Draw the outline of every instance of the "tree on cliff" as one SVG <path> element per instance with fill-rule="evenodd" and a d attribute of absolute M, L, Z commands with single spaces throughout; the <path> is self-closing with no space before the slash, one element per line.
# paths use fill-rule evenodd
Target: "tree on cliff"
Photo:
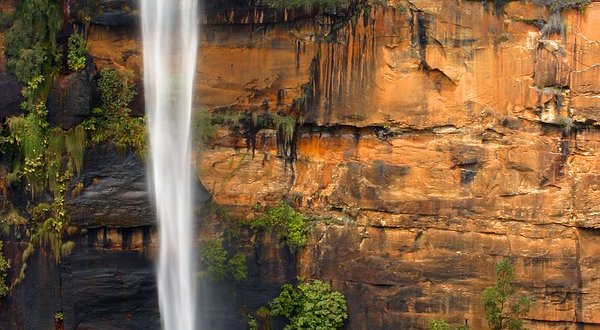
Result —
<path fill-rule="evenodd" d="M 485 317 L 491 330 L 497 330 L 507 329 L 512 330 L 524 330 L 523 326 L 523 322 L 520 318 L 526 316 L 530 309 L 530 300 L 526 295 L 522 295 L 516 302 L 511 298 L 514 293 L 514 289 L 511 283 L 514 278 L 514 271 L 510 264 L 509 260 L 505 257 L 503 260 L 495 265 L 496 282 L 495 286 L 486 288 L 483 292 L 482 298 L 485 312 Z"/>
<path fill-rule="evenodd" d="M 453 326 L 447 323 L 446 321 L 442 320 L 438 320 L 432 319 L 430 321 L 428 330 L 468 330 L 470 329 L 468 325 L 465 325 Z"/>
<path fill-rule="evenodd" d="M 289 322 L 283 330 L 334 330 L 339 329 L 344 325 L 344 321 L 348 318 L 346 300 L 344 296 L 340 293 L 332 290 L 331 286 L 318 280 L 311 282 L 302 282 L 296 288 L 290 284 L 283 284 L 281 293 L 274 300 L 270 302 L 270 315 L 276 316 L 281 315 L 287 317 Z"/>

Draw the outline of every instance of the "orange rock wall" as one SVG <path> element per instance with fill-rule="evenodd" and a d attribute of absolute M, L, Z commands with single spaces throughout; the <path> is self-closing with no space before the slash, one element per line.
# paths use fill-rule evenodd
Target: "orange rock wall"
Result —
<path fill-rule="evenodd" d="M 279 155 L 274 131 L 259 132 L 257 150 L 244 150 L 244 141 L 225 129 L 198 161 L 200 177 L 219 203 L 247 209 L 256 203 L 290 197 L 307 213 L 341 219 L 357 225 L 320 226 L 299 258 L 299 273 L 305 277 L 329 280 L 350 299 L 350 329 L 425 329 L 430 318 L 442 318 L 457 324 L 467 322 L 475 329 L 486 329 L 481 302 L 481 290 L 493 283 L 493 264 L 508 255 L 517 269 L 517 292 L 529 294 L 534 302 L 528 318 L 531 329 L 600 329 L 598 214 L 600 159 L 597 151 L 600 135 L 595 127 L 598 115 L 600 50 L 596 27 L 600 13 L 600 2 L 591 3 L 584 14 L 574 11 L 562 14 L 569 28 L 565 38 L 553 35 L 544 41 L 537 27 L 524 21 L 548 16 L 544 9 L 531 4 L 511 3 L 500 17 L 479 3 L 460 1 L 403 1 L 406 12 L 377 6 L 337 31 L 336 42 L 315 44 L 315 33 L 327 33 L 329 26 L 314 26 L 304 21 L 264 27 L 265 33 L 243 46 L 234 41 L 226 53 L 222 43 L 204 41 L 201 54 L 219 53 L 207 66 L 199 66 L 202 78 L 213 74 L 230 83 L 226 93 L 210 96 L 204 101 L 208 108 L 227 105 L 260 106 L 261 100 L 252 101 L 256 87 L 262 90 L 273 111 L 286 108 L 276 103 L 269 73 L 280 75 L 279 82 L 294 92 L 310 75 L 315 78 L 315 104 L 304 113 L 307 124 L 299 129 L 295 162 L 286 164 Z M 237 91 L 227 102 L 212 101 Z M 316 70 L 306 73 L 313 58 L 317 63 Z M 288 69 L 298 57 L 296 71 Z M 250 84 L 245 93 L 238 88 Z"/>
<path fill-rule="evenodd" d="M 562 14 L 568 28 L 566 35 L 543 38 L 538 27 L 530 22 L 549 16 L 545 9 L 530 3 L 515 2 L 506 7 L 506 14 L 498 15 L 478 2 L 434 0 L 414 0 L 378 5 L 333 28 L 333 21 L 312 15 L 281 13 L 276 17 L 259 9 L 237 16 L 235 9 L 204 18 L 196 81 L 197 108 L 245 111 L 263 109 L 272 112 L 294 113 L 293 100 L 301 97 L 303 86 L 313 79 L 310 106 L 302 112 L 306 124 L 297 128 L 295 160 L 287 163 L 280 154 L 274 129 L 258 132 L 255 149 L 247 148 L 247 141 L 223 128 L 202 155 L 196 157 L 199 176 L 217 203 L 235 208 L 243 217 L 256 202 L 272 202 L 288 197 L 302 210 L 315 216 L 336 218 L 345 225 L 319 225 L 298 257 L 298 272 L 304 277 L 328 280 L 349 299 L 349 329 L 424 329 L 432 317 L 485 329 L 480 291 L 494 282 L 493 265 L 504 256 L 511 257 L 517 272 L 517 291 L 534 299 L 528 321 L 530 329 L 600 329 L 600 154 L 600 132 L 596 127 L 600 112 L 600 2 L 594 1 L 583 14 L 573 10 Z M 88 49 L 98 66 L 126 67 L 143 74 L 139 34 L 128 27 L 91 26 Z"/>

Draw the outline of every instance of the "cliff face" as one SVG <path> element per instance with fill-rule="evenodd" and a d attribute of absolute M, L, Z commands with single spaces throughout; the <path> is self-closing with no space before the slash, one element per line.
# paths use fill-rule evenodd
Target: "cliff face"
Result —
<path fill-rule="evenodd" d="M 202 181 L 218 203 L 239 206 L 290 196 L 308 213 L 350 218 L 358 223 L 357 228 L 333 226 L 319 228 L 299 258 L 298 273 L 305 277 L 328 279 L 349 298 L 350 329 L 403 329 L 424 328 L 430 318 L 444 318 L 460 324 L 466 321 L 476 329 L 486 328 L 480 299 L 483 288 L 493 283 L 493 264 L 502 256 L 510 256 L 517 270 L 518 291 L 529 294 L 535 300 L 529 318 L 533 329 L 596 328 L 600 325 L 597 206 L 599 169 L 597 120 L 599 36 L 595 26 L 600 16 L 600 3 L 593 2 L 583 14 L 573 11 L 562 13 L 568 29 L 566 35 L 542 38 L 539 27 L 530 23 L 548 16 L 544 9 L 532 4 L 511 3 L 500 17 L 480 4 L 461 1 L 407 1 L 399 9 L 376 6 L 337 28 L 311 19 L 277 24 L 232 26 L 226 30 L 261 31 L 260 38 L 249 34 L 246 47 L 206 39 L 201 50 L 204 57 L 228 47 L 231 60 L 223 55 L 199 62 L 200 77 L 215 75 L 228 92 L 238 93 L 222 105 L 251 104 L 259 85 L 272 111 L 288 109 L 298 87 L 289 75 L 312 82 L 304 126 L 297 131 L 295 161 L 287 165 L 279 155 L 275 132 L 263 132 L 255 150 L 236 149 L 243 141 L 227 138 L 227 131 L 198 159 Z M 291 98 L 275 99 L 273 89 L 291 92 Z M 314 43 L 319 33 L 330 37 L 331 42 Z M 296 59 L 295 71 L 287 68 L 287 59 Z M 236 86 L 250 86 L 244 95 Z M 281 33 L 287 33 L 286 43 L 281 42 Z M 264 54 L 257 60 L 249 54 Z M 217 106 L 208 99 L 206 107 Z"/>
<path fill-rule="evenodd" d="M 253 205 L 288 198 L 302 211 L 318 217 L 333 217 L 347 224 L 318 225 L 309 237 L 309 244 L 293 257 L 272 236 L 261 239 L 249 260 L 250 277 L 236 284 L 237 305 L 257 309 L 275 296 L 279 285 L 300 276 L 328 281 L 347 298 L 350 318 L 346 329 L 424 329 L 431 318 L 440 318 L 477 329 L 486 329 L 481 302 L 481 290 L 494 282 L 493 264 L 508 255 L 516 269 L 517 292 L 529 294 L 533 301 L 528 320 L 530 329 L 600 329 L 600 202 L 600 131 L 596 128 L 600 117 L 600 2 L 592 1 L 583 14 L 574 10 L 561 13 L 567 29 L 562 35 L 542 36 L 540 29 L 549 15 L 545 8 L 530 3 L 510 2 L 502 15 L 476 1 L 410 0 L 370 6 L 351 17 L 325 17 L 299 10 L 277 11 L 259 6 L 208 4 L 202 20 L 202 40 L 197 60 L 196 105 L 209 111 L 250 112 L 263 111 L 301 116 L 304 125 L 297 125 L 289 153 L 282 155 L 281 138 L 276 130 L 263 129 L 248 138 L 224 127 L 195 160 L 201 182 L 217 202 L 245 218 Z M 72 329 L 128 328 L 130 324 L 157 326 L 156 302 L 149 261 L 133 252 L 145 244 L 154 249 L 152 212 L 144 192 L 144 167 L 132 154 L 128 158 L 91 152 L 87 155 L 83 195 L 68 203 L 79 228 L 98 228 L 86 234 L 60 274 L 74 291 L 63 292 L 63 301 L 75 314 L 64 314 Z M 104 10 L 93 17 L 88 36 L 89 53 L 97 67 L 124 67 L 142 75 L 142 52 L 134 1 L 99 1 Z M 227 287 L 212 288 L 202 299 L 219 302 L 204 304 L 209 324 L 225 329 L 245 328 L 235 303 L 222 297 Z M 119 260 L 137 260 L 117 267 L 123 279 L 119 294 L 109 280 L 100 283 L 82 272 L 90 271 L 103 278 Z M 84 297 L 85 288 L 94 288 L 106 298 L 101 314 L 92 299 Z M 18 95 L 0 97 L 0 106 L 15 103 Z M 138 96 L 135 112 L 143 113 L 143 96 Z M 131 308 L 115 304 L 125 295 Z M 71 13 L 87 3 L 71 2 Z M 109 232 L 120 245 L 106 244 Z M 10 302 L 14 308 L 25 295 Z M 95 244 L 98 236 L 106 245 Z"/>

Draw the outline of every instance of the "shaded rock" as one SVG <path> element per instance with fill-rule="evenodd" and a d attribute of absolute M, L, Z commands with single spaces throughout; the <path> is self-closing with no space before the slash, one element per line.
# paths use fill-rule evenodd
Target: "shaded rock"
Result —
<path fill-rule="evenodd" d="M 23 85 L 17 81 L 13 75 L 9 73 L 0 73 L 0 118 L 3 118 L 11 116 L 15 116 L 21 114 L 22 112 L 20 105 L 23 100 L 21 92 Z"/>
<path fill-rule="evenodd" d="M 56 265 L 49 256 L 42 252 L 36 252 L 28 261 L 28 266 L 24 281 L 14 289 L 10 299 L 4 299 L 0 309 L 0 329 L 54 329 L 54 312 L 63 311 L 66 330 L 83 329 L 160 329 L 160 322 L 154 264 L 147 256 L 126 246 L 111 249 L 108 243 L 111 237 L 122 241 L 124 233 L 117 234 L 115 230 L 91 230 L 86 236 L 72 238 L 76 245 L 71 255 L 63 259 L 60 265 Z M 144 228 L 137 228 L 133 231 L 143 232 Z"/>
<path fill-rule="evenodd" d="M 120 154 L 112 145 L 100 145 L 86 151 L 83 166 L 82 173 L 75 178 L 70 188 L 72 190 L 77 183 L 81 182 L 83 187 L 79 195 L 67 197 L 66 206 L 73 225 L 89 228 L 93 228 L 107 226 L 117 228 L 151 225 L 156 224 L 156 216 L 149 192 L 146 165 L 136 152 L 131 151 L 124 155 Z M 203 207 L 204 203 L 208 202 L 210 195 L 201 183 L 196 183 L 194 194 L 195 204 L 199 207 Z"/>
<path fill-rule="evenodd" d="M 66 76 L 59 77 L 55 80 L 47 100 L 48 116 L 48 120 L 51 125 L 61 127 L 65 129 L 71 128 L 77 125 L 90 116 L 95 84 L 93 80 L 95 67 L 91 57 L 87 57 L 85 69 L 70 74 Z"/>
<path fill-rule="evenodd" d="M 155 218 L 154 211 L 149 197 L 145 164 L 136 153 L 131 152 L 126 155 L 120 155 L 113 146 L 98 146 L 86 152 L 84 159 L 83 173 L 75 180 L 83 183 L 83 191 L 76 197 L 68 199 L 66 203 L 68 211 L 71 216 L 73 224 L 79 226 L 91 227 L 110 226 L 119 228 L 155 224 Z"/>
<path fill-rule="evenodd" d="M 85 13 L 85 15 L 89 17 L 92 24 L 108 26 L 132 26 L 136 24 L 138 18 L 137 1 L 133 0 L 99 0 L 97 1 L 86 0 L 82 1 L 77 1 L 71 8 L 70 15 L 77 20 L 86 19 L 77 13 Z"/>

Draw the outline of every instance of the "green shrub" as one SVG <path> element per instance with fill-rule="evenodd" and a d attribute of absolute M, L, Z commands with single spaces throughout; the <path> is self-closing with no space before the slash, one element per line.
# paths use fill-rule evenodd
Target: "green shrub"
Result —
<path fill-rule="evenodd" d="M 44 160 L 44 151 L 46 147 L 45 142 L 47 142 L 47 129 L 48 125 L 46 120 L 47 112 L 44 102 L 42 102 L 37 105 L 36 110 L 23 117 L 11 117 L 7 119 L 8 126 L 14 143 L 21 148 L 23 160 L 23 166 L 22 171 L 31 190 L 32 197 L 38 197 L 42 195 L 47 185 L 47 173 L 44 172 L 46 163 Z"/>
<path fill-rule="evenodd" d="M 530 309 L 530 301 L 528 297 L 523 295 L 516 301 L 511 300 L 514 290 L 512 284 L 514 277 L 514 271 L 510 264 L 509 260 L 505 257 L 502 261 L 496 264 L 494 270 L 497 278 L 495 286 L 486 288 L 483 292 L 482 299 L 485 313 L 485 317 L 491 330 L 501 330 L 505 329 L 514 330 L 523 330 L 523 321 L 519 318 L 526 316 Z"/>
<path fill-rule="evenodd" d="M 266 4 L 272 7 L 282 9 L 286 9 L 303 8 L 306 10 L 313 10 L 313 8 L 318 8 L 324 11 L 329 11 L 337 7 L 346 7 L 351 4 L 351 0 L 267 0 Z"/>
<path fill-rule="evenodd" d="M 133 74 L 129 71 L 107 69 L 103 69 L 100 73 L 100 77 L 98 81 L 98 88 L 100 93 L 101 107 L 92 109 L 92 117 L 83 123 L 84 128 L 90 133 L 90 143 L 94 145 L 105 142 L 112 143 L 117 147 L 117 149 L 124 152 L 128 146 L 134 147 L 141 156 L 145 155 L 147 145 L 145 117 L 133 117 L 129 115 L 131 111 L 128 107 L 129 103 L 133 100 L 135 93 L 133 79 Z"/>
<path fill-rule="evenodd" d="M 227 276 L 227 270 L 226 266 L 227 262 L 227 251 L 223 248 L 222 239 L 216 238 L 214 239 L 208 239 L 203 241 L 199 253 L 200 259 L 205 267 L 201 274 L 202 275 L 209 275 L 212 280 L 217 281 L 225 279 Z"/>
<path fill-rule="evenodd" d="M 534 3 L 548 7 L 550 12 L 560 12 L 566 10 L 573 9 L 577 9 L 584 12 L 585 8 L 592 2 L 589 0 L 534 0 Z"/>
<path fill-rule="evenodd" d="M 247 266 L 246 255 L 241 252 L 236 252 L 228 261 L 227 269 L 230 276 L 237 280 L 243 279 L 247 277 Z"/>
<path fill-rule="evenodd" d="M 446 322 L 442 320 L 437 320 L 431 319 L 429 325 L 428 330 L 469 330 L 469 328 L 467 325 L 463 325 L 454 327 L 450 325 Z"/>
<path fill-rule="evenodd" d="M 271 315 L 280 315 L 288 318 L 288 323 L 284 329 L 287 330 L 330 330 L 339 329 L 344 325 L 344 321 L 348 318 L 346 300 L 342 294 L 332 290 L 328 284 L 316 280 L 312 283 L 304 282 L 300 284 L 295 288 L 289 284 L 283 284 L 281 294 L 269 303 L 271 311 Z"/>
<path fill-rule="evenodd" d="M 279 201 L 277 206 L 266 210 L 262 216 L 252 219 L 249 224 L 252 229 L 272 229 L 276 231 L 279 239 L 283 240 L 290 250 L 293 253 L 302 247 L 306 245 L 307 240 L 308 224 L 308 220 L 307 216 L 294 210 L 290 205 L 283 201 Z"/>
<path fill-rule="evenodd" d="M 204 267 L 204 270 L 199 274 L 202 276 L 208 275 L 211 280 L 216 281 L 224 280 L 228 278 L 232 278 L 238 280 L 246 278 L 247 272 L 246 255 L 240 252 L 236 253 L 230 258 L 228 257 L 228 253 L 223 246 L 223 241 L 219 238 L 203 240 L 199 253 L 200 260 Z"/>
<path fill-rule="evenodd" d="M 17 79 L 23 83 L 29 82 L 32 78 L 41 74 L 44 69 L 45 64 L 50 64 L 50 60 L 54 58 L 54 54 L 56 49 L 56 36 L 61 27 L 61 13 L 57 3 L 52 0 L 23 0 L 20 3 L 14 16 L 14 24 L 6 31 L 4 41 L 7 68 L 14 73 Z"/>
<path fill-rule="evenodd" d="M 67 63 L 69 68 L 74 71 L 77 71 L 85 68 L 86 62 L 85 54 L 86 52 L 86 42 L 84 38 L 80 35 L 76 33 L 70 36 L 68 40 L 68 56 Z"/>
<path fill-rule="evenodd" d="M 550 15 L 541 30 L 544 37 L 554 33 L 560 34 L 563 38 L 566 36 L 567 30 L 566 22 L 563 21 L 562 16 L 563 11 L 571 9 L 577 9 L 583 12 L 585 9 L 591 2 L 590 0 L 534 0 L 534 3 L 547 7 Z"/>
<path fill-rule="evenodd" d="M 251 315 L 249 314 L 247 315 L 248 321 L 248 329 L 251 330 L 258 330 L 258 327 L 256 319 Z"/>
<path fill-rule="evenodd" d="M 52 76 L 56 71 L 52 61 L 57 59 L 58 50 L 56 37 L 62 22 L 60 9 L 56 0 L 21 0 L 15 13 L 11 16 L 12 24 L 4 36 L 4 49 L 7 67 L 17 79 L 25 84 L 22 93 L 25 99 L 21 106 L 25 112 L 23 116 L 7 118 L 7 125 L 10 136 L 2 138 L 4 143 L 10 143 L 11 149 L 18 152 L 11 154 L 13 167 L 6 179 L 10 182 L 15 182 L 25 179 L 25 188 L 31 192 L 31 203 L 28 212 L 31 216 L 30 221 L 26 221 L 28 242 L 20 260 L 21 268 L 11 287 L 23 281 L 27 258 L 33 253 L 35 246 L 46 247 L 57 263 L 74 249 L 74 242 L 63 242 L 63 235 L 69 233 L 69 218 L 66 213 L 64 194 L 73 175 L 73 163 L 78 171 L 81 169 L 85 135 L 81 126 L 67 132 L 57 127 L 51 128 L 48 123 L 45 101 L 53 82 Z M 21 216 L 14 212 L 16 216 L 9 214 L 13 219 Z M 6 233 L 8 229 L 4 225 L 1 232 Z M 39 202 L 43 197 L 44 203 Z M 20 239 L 16 230 L 15 235 Z"/>
<path fill-rule="evenodd" d="M 9 288 L 6 284 L 7 271 L 10 267 L 10 260 L 5 259 L 4 255 L 2 254 L 3 242 L 4 241 L 0 241 L 0 297 L 6 296 L 9 292 Z"/>
<path fill-rule="evenodd" d="M 52 204 L 41 203 L 29 212 L 32 216 L 30 242 L 31 246 L 49 246 L 55 260 L 60 263 L 60 257 L 70 253 L 74 245 L 70 242 L 62 243 L 62 237 L 68 228 L 68 220 L 64 205 L 64 195 L 73 174 L 73 163 L 80 167 L 83 160 L 84 144 L 81 126 L 67 132 L 58 127 L 50 128 L 47 119 L 48 112 L 43 101 L 38 103 L 25 117 L 11 117 L 7 119 L 8 126 L 12 143 L 20 149 L 22 160 L 22 168 L 13 170 L 21 173 L 28 185 L 33 200 L 38 200 L 49 190 L 53 197 Z"/>
<path fill-rule="evenodd" d="M 32 48 L 21 49 L 18 56 L 8 59 L 7 63 L 7 67 L 21 83 L 28 83 L 36 77 L 41 76 L 44 63 L 47 59 L 47 53 L 41 45 L 36 45 Z"/>
<path fill-rule="evenodd" d="M 57 1 L 53 0 L 24 0 L 19 3 L 16 14 L 17 20 L 23 21 L 25 25 L 32 28 L 34 32 L 33 38 L 36 43 L 41 43 L 47 45 L 50 51 L 56 47 L 56 37 L 62 25 L 62 20 L 61 11 Z"/>
<path fill-rule="evenodd" d="M 22 49 L 27 49 L 32 45 L 32 41 L 34 32 L 31 26 L 25 25 L 25 22 L 21 20 L 17 20 L 6 32 L 4 36 L 4 52 L 8 60 L 9 69 L 12 69 L 10 62 L 12 58 L 18 57 Z"/>
<path fill-rule="evenodd" d="M 98 81 L 98 86 L 103 110 L 109 114 L 116 114 L 124 111 L 129 112 L 127 107 L 136 95 L 134 82 L 133 81 L 133 74 L 131 71 L 108 69 L 103 69 L 100 73 L 100 77 Z"/>
<path fill-rule="evenodd" d="M 215 123 L 213 123 L 213 118 L 210 113 L 205 110 L 193 111 L 192 126 L 192 130 L 194 135 L 195 147 L 199 150 L 203 150 L 210 139 L 215 137 L 219 126 Z"/>

